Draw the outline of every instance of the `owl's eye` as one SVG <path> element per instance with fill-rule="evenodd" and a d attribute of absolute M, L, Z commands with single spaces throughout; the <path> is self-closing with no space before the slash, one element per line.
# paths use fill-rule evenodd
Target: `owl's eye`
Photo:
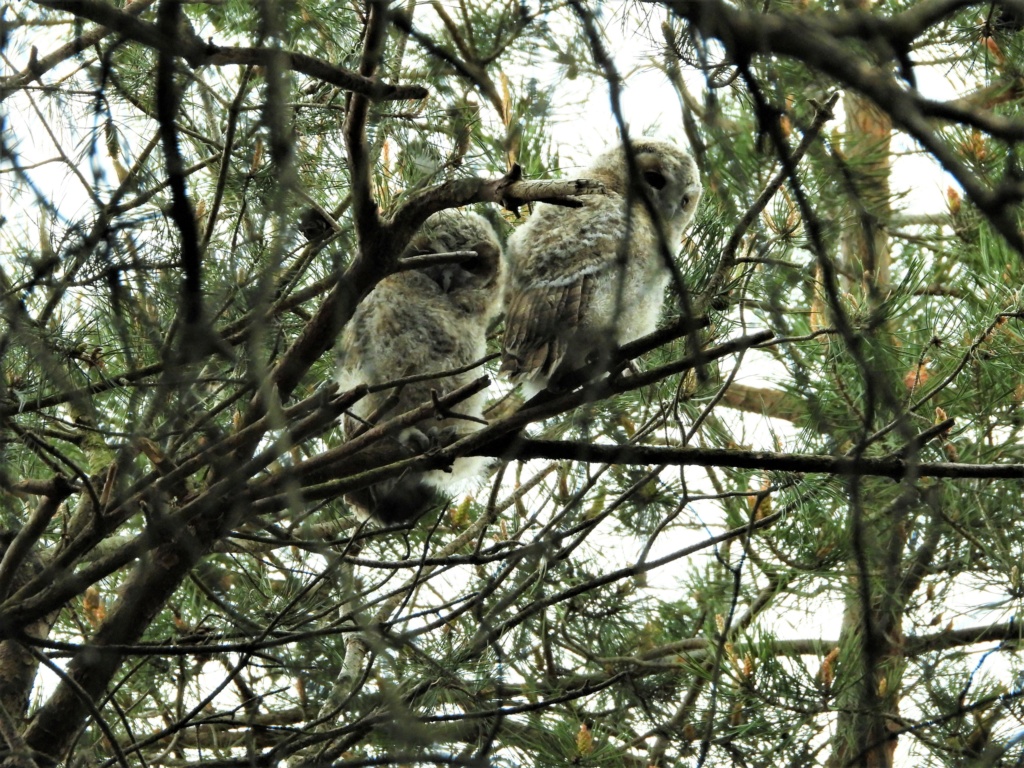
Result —
<path fill-rule="evenodd" d="M 648 185 L 657 190 L 660 190 L 664 188 L 667 182 L 665 176 L 656 171 L 644 171 L 643 176 Z"/>

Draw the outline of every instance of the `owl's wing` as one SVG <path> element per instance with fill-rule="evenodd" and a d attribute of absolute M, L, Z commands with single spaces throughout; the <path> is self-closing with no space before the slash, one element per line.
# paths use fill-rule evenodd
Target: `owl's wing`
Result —
<path fill-rule="evenodd" d="M 586 315 L 596 286 L 600 268 L 578 274 L 566 281 L 555 284 L 529 286 L 513 294 L 507 307 L 506 324 L 500 371 L 515 380 L 523 376 L 549 376 L 569 354 L 573 331 Z"/>
<path fill-rule="evenodd" d="M 501 371 L 514 381 L 522 379 L 546 380 L 561 367 L 573 367 L 584 362 L 589 351 L 581 347 L 579 329 L 586 328 L 588 333 L 601 323 L 600 312 L 593 305 L 595 294 L 616 270 L 616 261 L 626 227 L 625 200 L 618 194 L 608 192 L 603 195 L 589 195 L 579 199 L 580 208 L 567 208 L 541 204 L 530 220 L 513 235 L 507 247 L 512 276 L 507 297 L 506 322 Z"/>

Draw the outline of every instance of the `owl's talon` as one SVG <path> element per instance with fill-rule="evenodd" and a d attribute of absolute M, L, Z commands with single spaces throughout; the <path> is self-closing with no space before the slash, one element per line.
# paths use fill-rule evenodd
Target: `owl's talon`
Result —
<path fill-rule="evenodd" d="M 398 438 L 399 443 L 413 454 L 420 454 L 429 450 L 435 444 L 429 435 L 418 428 L 414 427 L 404 429 L 399 435 Z"/>

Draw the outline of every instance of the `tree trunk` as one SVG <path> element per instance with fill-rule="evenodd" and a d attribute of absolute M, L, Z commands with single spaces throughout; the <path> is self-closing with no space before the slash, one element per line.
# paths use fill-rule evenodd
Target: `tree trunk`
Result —
<path fill-rule="evenodd" d="M 905 498 L 891 499 L 892 487 L 851 477 L 851 500 L 849 524 L 853 552 L 840 645 L 844 682 L 837 693 L 838 725 L 828 766 L 862 766 L 866 768 L 887 768 L 892 765 L 897 741 L 891 730 L 898 719 L 903 662 L 903 608 L 898 586 L 906 534 L 903 526 Z M 884 226 L 890 214 L 891 119 L 865 98 L 852 93 L 845 96 L 846 132 L 842 158 L 850 188 L 849 220 L 841 238 L 840 273 L 848 277 L 845 289 L 874 310 L 888 292 L 890 269 L 889 243 Z"/>

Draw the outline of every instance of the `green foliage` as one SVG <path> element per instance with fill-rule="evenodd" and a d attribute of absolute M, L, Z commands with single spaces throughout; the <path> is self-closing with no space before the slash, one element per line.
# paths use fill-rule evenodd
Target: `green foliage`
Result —
<path fill-rule="evenodd" d="M 13 764 L 26 745 L 38 765 L 367 764 L 994 766 L 1019 762 L 1023 527 L 1019 524 L 1024 394 L 1020 190 L 1022 33 L 1009 3 L 938 7 L 897 1 L 853 10 L 837 3 L 390 3 L 379 61 L 363 51 L 386 2 L 182 3 L 184 25 L 170 48 L 129 22 L 129 11 L 152 33 L 164 2 L 95 19 L 96 5 L 6 7 L 1 16 L 3 131 L 0 147 L 0 509 L 0 753 Z M 658 71 L 661 130 L 692 143 L 706 189 L 700 211 L 675 253 L 679 281 L 668 288 L 661 325 L 675 325 L 693 308 L 707 323 L 634 359 L 610 396 L 593 386 L 564 408 L 558 391 L 528 404 L 501 379 L 490 385 L 486 480 L 453 489 L 414 525 L 390 529 L 358 520 L 345 497 L 364 476 L 405 472 L 393 433 L 346 454 L 332 347 L 353 306 L 394 263 L 406 243 L 374 240 L 360 216 L 391 224 L 431 195 L 452 205 L 457 182 L 500 179 L 518 163 L 526 180 L 573 178 L 562 158 L 582 159 L 616 139 L 599 133 L 608 100 L 607 64 L 594 42 L 610 52 L 626 86 Z M 182 189 L 201 253 L 201 325 L 187 320 Z M 635 378 L 765 328 L 773 339 L 637 387 Z M 362 96 L 338 82 L 361 69 L 380 87 L 425 86 L 426 98 Z M 473 198 L 506 237 L 519 224 L 512 212 Z M 567 146 L 565 124 L 592 128 L 594 147 Z M 158 88 L 162 45 L 173 63 L 173 95 Z M 161 99 L 176 100 L 174 125 L 161 124 Z M 100 23 L 113 31 L 61 50 Z M 168 165 L 168 133 L 178 145 L 183 169 Z M 431 450 L 417 460 L 438 467 L 450 458 Z M 73 683 L 45 670 L 31 686 L 42 657 Z M 625 114 L 631 134 L 642 133 L 641 115 Z M 188 53 L 189 25 L 206 48 Z"/>

